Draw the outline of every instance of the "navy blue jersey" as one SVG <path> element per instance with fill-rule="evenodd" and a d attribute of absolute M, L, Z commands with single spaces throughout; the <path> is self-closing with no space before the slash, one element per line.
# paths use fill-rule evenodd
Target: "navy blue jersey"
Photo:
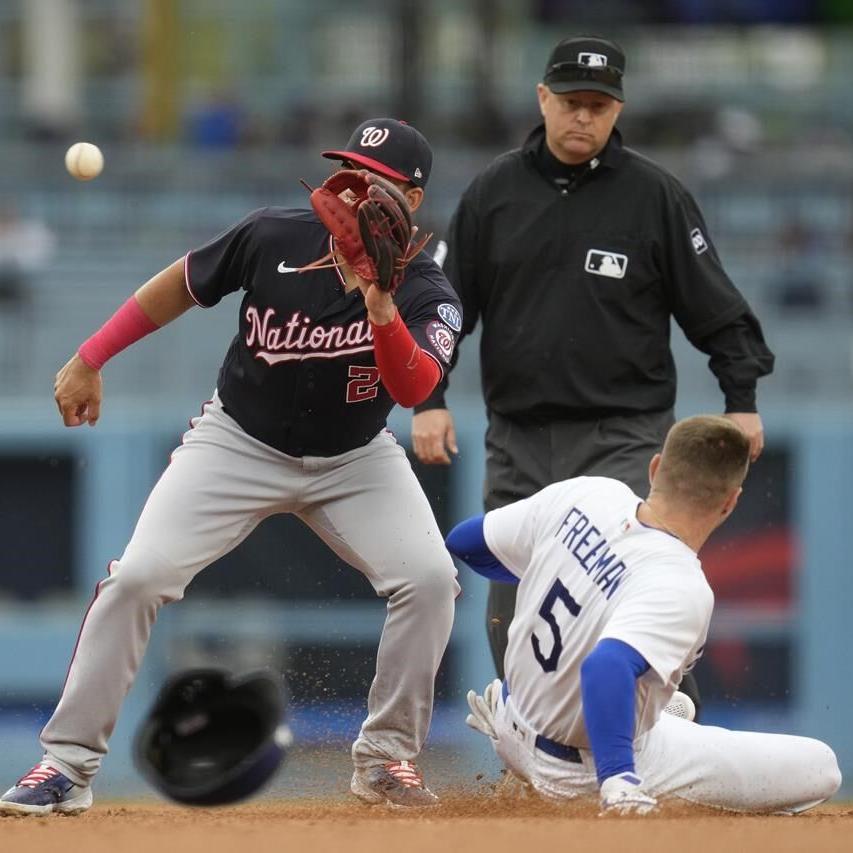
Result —
<path fill-rule="evenodd" d="M 296 270 L 330 251 L 331 236 L 312 211 L 265 208 L 252 213 L 208 243 L 186 255 L 186 282 L 191 295 L 201 307 L 213 307 L 226 294 L 242 289 L 246 292 L 240 307 L 239 329 L 228 350 L 218 376 L 218 391 L 226 410 L 249 435 L 292 456 L 333 456 L 366 444 L 383 428 L 394 401 L 383 386 L 374 357 L 372 335 L 362 295 L 358 288 L 346 293 L 343 278 L 336 268 L 300 273 Z M 416 342 L 438 363 L 442 371 L 450 361 L 461 324 L 461 304 L 436 263 L 423 251 L 412 261 L 394 299 L 401 317 Z"/>

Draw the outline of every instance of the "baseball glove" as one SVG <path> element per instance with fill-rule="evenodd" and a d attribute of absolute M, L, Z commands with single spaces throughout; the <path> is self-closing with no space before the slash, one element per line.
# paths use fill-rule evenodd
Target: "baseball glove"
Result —
<path fill-rule="evenodd" d="M 334 238 L 336 249 L 353 271 L 382 290 L 393 294 L 402 282 L 407 265 L 429 240 L 431 234 L 415 245 L 412 241 L 418 229 L 412 225 L 408 204 L 404 196 L 390 181 L 365 170 L 341 170 L 329 177 L 322 186 L 312 191 L 310 198 L 313 209 Z M 329 254 L 304 267 L 300 271 L 338 266 L 333 253 Z"/>

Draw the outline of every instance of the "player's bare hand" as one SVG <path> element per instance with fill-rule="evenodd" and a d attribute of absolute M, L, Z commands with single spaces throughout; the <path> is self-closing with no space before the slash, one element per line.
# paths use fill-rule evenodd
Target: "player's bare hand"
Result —
<path fill-rule="evenodd" d="M 760 415 L 756 413 L 727 413 L 725 416 L 741 427 L 748 437 L 750 441 L 750 457 L 752 462 L 756 461 L 760 455 L 764 447 L 764 435 L 763 424 Z"/>
<path fill-rule="evenodd" d="M 359 281 L 359 286 L 363 294 L 369 320 L 375 325 L 385 325 L 393 321 L 396 313 L 396 307 L 391 294 L 382 290 L 367 280 L 357 277 Z"/>
<path fill-rule="evenodd" d="M 600 788 L 600 795 L 601 815 L 609 814 L 628 815 L 633 814 L 644 815 L 655 809 L 658 801 L 643 790 L 643 780 L 633 773 L 626 772 L 609 778 L 603 781 Z"/>
<path fill-rule="evenodd" d="M 452 462 L 449 453 L 457 454 L 458 450 L 453 418 L 448 409 L 433 409 L 424 411 L 414 415 L 412 421 L 412 435 L 413 449 L 418 460 L 425 464 L 441 464 L 448 465 Z"/>
<path fill-rule="evenodd" d="M 87 423 L 91 426 L 95 425 L 99 417 L 102 397 L 102 381 L 100 372 L 88 366 L 75 354 L 57 373 L 54 386 L 56 402 L 65 425 L 71 427 Z"/>

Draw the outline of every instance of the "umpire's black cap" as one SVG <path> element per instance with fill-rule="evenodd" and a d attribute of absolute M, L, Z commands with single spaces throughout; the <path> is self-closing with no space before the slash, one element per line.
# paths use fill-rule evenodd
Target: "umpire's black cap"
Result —
<path fill-rule="evenodd" d="M 543 80 L 544 84 L 555 93 L 563 93 L 573 91 L 596 91 L 604 93 L 620 101 L 624 101 L 622 80 L 625 69 L 625 56 L 623 50 L 615 43 L 609 40 L 592 36 L 582 36 L 565 39 L 554 48 L 548 60 Z"/>
<path fill-rule="evenodd" d="M 426 139 L 417 129 L 403 121 L 389 118 L 375 118 L 361 123 L 352 134 L 344 150 L 323 151 L 322 157 L 352 162 L 390 178 L 409 182 L 418 187 L 424 187 L 429 177 L 433 158 L 432 151 Z"/>

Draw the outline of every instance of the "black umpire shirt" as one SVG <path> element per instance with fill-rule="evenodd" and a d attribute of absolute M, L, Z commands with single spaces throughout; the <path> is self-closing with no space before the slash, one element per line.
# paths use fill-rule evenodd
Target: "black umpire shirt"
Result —
<path fill-rule="evenodd" d="M 343 278 L 335 268 L 298 273 L 297 269 L 326 254 L 331 248 L 330 234 L 312 211 L 271 207 L 256 211 L 203 246 L 186 255 L 186 284 L 195 301 L 203 307 L 215 306 L 226 294 L 243 289 L 238 329 L 220 369 L 217 388 L 225 410 L 249 435 L 291 456 L 334 456 L 368 443 L 383 427 L 394 402 L 382 383 L 374 357 L 373 338 L 363 297 L 358 288 L 345 293 Z M 423 251 L 411 261 L 394 302 L 413 338 L 443 369 L 450 361 L 462 321 L 459 301 L 438 265 Z"/>
<path fill-rule="evenodd" d="M 694 199 L 672 174 L 623 145 L 615 129 L 601 155 L 577 168 L 562 163 L 549 152 L 542 124 L 531 134 L 523 147 L 500 156 L 469 185 L 450 223 L 445 273 L 463 301 L 464 321 L 461 337 L 472 331 L 482 316 L 481 361 L 483 392 L 489 410 L 514 419 L 581 418 L 668 410 L 675 403 L 676 373 L 670 346 L 670 316 L 675 318 L 693 345 L 710 356 L 709 366 L 719 380 L 728 412 L 755 412 L 755 381 L 772 370 L 774 357 L 765 344 L 759 322 L 724 270 Z M 443 407 L 446 378 L 418 411 Z"/>

